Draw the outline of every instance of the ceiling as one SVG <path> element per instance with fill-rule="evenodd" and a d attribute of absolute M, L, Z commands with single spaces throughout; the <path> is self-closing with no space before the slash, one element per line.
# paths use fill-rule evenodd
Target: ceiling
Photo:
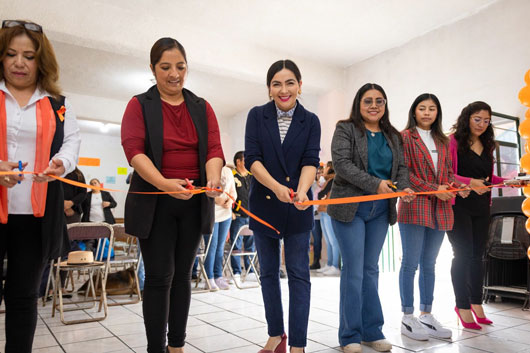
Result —
<path fill-rule="evenodd" d="M 149 49 L 156 39 L 166 35 L 177 38 L 187 49 L 190 72 L 186 85 L 211 103 L 220 119 L 228 119 L 266 100 L 265 75 L 270 64 L 279 59 L 292 58 L 301 68 L 305 91 L 313 97 L 344 86 L 344 70 L 351 65 L 393 48 L 398 47 L 426 33 L 472 15 L 498 0 L 453 0 L 435 1 L 413 0 L 382 0 L 376 1 L 354 0 L 318 1 L 312 0 L 270 1 L 238 0 L 160 0 L 155 2 L 143 0 L 84 1 L 80 0 L 58 1 L 5 0 L 0 3 L 1 19 L 28 19 L 43 25 L 45 32 L 52 41 L 61 67 L 61 85 L 71 98 L 79 116 L 84 119 L 119 123 L 127 101 L 134 95 L 142 92 L 152 84 L 149 66 Z"/>

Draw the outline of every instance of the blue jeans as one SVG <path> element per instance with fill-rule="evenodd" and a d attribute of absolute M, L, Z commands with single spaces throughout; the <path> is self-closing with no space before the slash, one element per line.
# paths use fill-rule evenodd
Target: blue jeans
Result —
<path fill-rule="evenodd" d="M 208 252 L 205 261 L 205 269 L 207 276 L 209 279 L 222 277 L 224 247 L 232 219 L 228 218 L 227 220 L 220 222 L 216 222 L 213 229 L 212 238 Z M 208 241 L 211 235 L 204 235 L 205 245 Z"/>
<path fill-rule="evenodd" d="M 443 241 L 445 231 L 413 224 L 405 224 L 399 223 L 403 253 L 399 278 L 400 293 L 402 310 L 406 314 L 412 314 L 414 311 L 414 277 L 419 263 L 420 267 L 419 282 L 420 300 L 420 310 L 424 312 L 431 312 L 432 308 L 434 286 L 435 282 L 435 269 L 436 259 Z"/>
<path fill-rule="evenodd" d="M 310 303 L 310 295 L 311 289 L 309 263 L 309 251 L 310 231 L 303 233 L 284 235 L 283 239 L 284 243 L 285 263 L 288 277 L 289 295 L 289 345 L 295 347 L 306 347 L 307 331 Z M 254 236 L 259 259 L 261 287 L 268 327 L 268 335 L 272 337 L 281 335 L 285 332 L 284 327 L 280 277 L 281 252 L 280 239 L 261 234 L 255 233 Z"/>
<path fill-rule="evenodd" d="M 327 265 L 330 266 L 339 267 L 339 245 L 337 239 L 330 217 L 326 212 L 320 213 L 321 217 L 321 221 L 322 231 L 326 241 L 327 249 Z"/>
<path fill-rule="evenodd" d="M 318 263 L 321 257 L 322 241 L 322 232 L 321 223 L 319 219 L 315 219 L 314 221 L 314 225 L 313 229 L 311 233 L 313 237 L 313 263 Z"/>
<path fill-rule="evenodd" d="M 332 219 L 332 222 L 342 255 L 343 264 L 341 273 L 340 288 L 340 311 L 339 340 L 341 347 L 352 343 L 369 342 L 384 339 L 382 328 L 384 321 L 381 305 L 378 293 L 378 277 L 379 273 L 378 262 L 381 250 L 385 240 L 389 226 L 388 219 L 388 199 L 360 203 L 354 218 L 351 222 L 343 222 Z"/>
<path fill-rule="evenodd" d="M 230 243 L 233 244 L 235 237 L 240 228 L 244 225 L 249 225 L 249 217 L 241 217 L 237 216 L 232 222 L 230 229 Z M 254 236 L 246 236 L 244 237 L 239 237 L 234 247 L 234 250 L 241 250 L 243 245 L 245 250 L 251 252 L 255 251 L 254 242 Z M 232 256 L 231 259 L 231 266 L 234 274 L 241 274 L 241 257 L 239 256 L 236 257 Z M 248 256 L 243 256 L 245 268 L 248 269 L 249 267 L 250 261 Z"/>
<path fill-rule="evenodd" d="M 145 277 L 145 270 L 144 266 L 143 257 L 140 262 L 139 260 L 138 267 L 138 275 L 139 287 L 141 291 L 144 289 Z M 140 247 L 140 243 L 138 241 L 138 249 L 139 253 L 141 251 Z"/>

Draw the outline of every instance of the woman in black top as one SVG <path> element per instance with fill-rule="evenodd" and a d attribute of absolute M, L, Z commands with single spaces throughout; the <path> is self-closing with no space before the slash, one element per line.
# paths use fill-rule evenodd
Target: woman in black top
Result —
<path fill-rule="evenodd" d="M 454 134 L 450 136 L 450 149 L 455 179 L 461 183 L 468 185 L 473 190 L 467 198 L 459 198 L 453 199 L 454 223 L 453 230 L 447 233 L 453 249 L 454 257 L 452 263 L 451 273 L 456 302 L 455 310 L 465 328 L 478 329 L 482 328 L 473 320 L 473 313 L 478 323 L 491 325 L 492 321 L 486 318 L 482 306 L 483 257 L 489 228 L 491 195 L 490 189 L 484 187 L 491 182 L 494 184 L 501 183 L 505 180 L 493 174 L 494 163 L 493 152 L 495 148 L 494 133 L 491 124 L 491 108 L 488 104 L 479 101 L 470 104 L 463 109 L 456 123 L 453 127 Z"/>

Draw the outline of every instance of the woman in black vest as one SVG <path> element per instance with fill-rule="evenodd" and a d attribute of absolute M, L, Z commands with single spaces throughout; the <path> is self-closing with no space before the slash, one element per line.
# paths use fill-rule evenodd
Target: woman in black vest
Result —
<path fill-rule="evenodd" d="M 187 63 L 185 50 L 179 42 L 171 38 L 161 38 L 152 47 L 150 56 L 151 68 L 157 83 L 146 92 L 131 99 L 125 111 L 122 123 L 122 143 L 127 159 L 134 170 L 125 207 L 125 223 L 126 233 L 139 237 L 145 266 L 145 278 L 143 312 L 148 344 L 147 349 L 148 353 L 183 352 L 185 334 L 191 294 L 191 269 L 202 234 L 211 234 L 214 221 L 214 197 L 219 196 L 218 191 L 194 196 L 186 191 L 189 184 L 217 188 L 221 186 L 220 179 L 224 159 L 217 120 L 211 106 L 204 100 L 183 87 L 187 72 Z M 161 191 L 172 192 L 182 192 L 166 195 L 145 195 L 130 192 L 145 192 Z M 166 326 L 168 344 L 166 348 Z"/>
<path fill-rule="evenodd" d="M 109 224 L 116 224 L 115 219 L 112 213 L 111 209 L 116 207 L 117 203 L 109 192 L 96 190 L 95 189 L 87 193 L 86 197 L 82 205 L 83 214 L 82 218 L 82 222 L 105 222 Z M 102 183 L 96 178 L 90 179 L 90 185 L 100 187 Z M 97 209 L 96 209 L 92 206 L 97 206 Z"/>
<path fill-rule="evenodd" d="M 77 161 L 80 142 L 76 119 L 68 101 L 62 96 L 58 84 L 58 65 L 51 45 L 38 24 L 16 20 L 4 20 L 0 32 L 0 172 L 24 169 L 38 173 L 32 176 L 16 175 L 0 175 L 0 276 L 3 272 L 2 267 L 6 254 L 8 258 L 8 267 L 4 285 L 0 290 L 0 295 L 5 299 L 6 309 L 5 328 L 6 340 L 4 353 L 31 353 L 37 319 L 37 298 L 43 268 L 50 258 L 58 258 L 64 247 L 69 250 L 64 213 L 64 197 L 62 185 L 47 175 L 63 176 L 73 170 Z"/>

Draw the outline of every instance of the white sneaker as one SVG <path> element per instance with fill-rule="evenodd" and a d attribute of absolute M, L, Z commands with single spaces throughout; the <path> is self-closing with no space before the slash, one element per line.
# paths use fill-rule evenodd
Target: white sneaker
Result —
<path fill-rule="evenodd" d="M 326 276 L 340 276 L 341 272 L 337 267 L 332 266 L 322 273 Z"/>
<path fill-rule="evenodd" d="M 257 277 L 255 273 L 253 272 L 248 273 L 245 277 L 244 280 L 247 281 L 257 282 Z"/>
<path fill-rule="evenodd" d="M 327 270 L 333 266 L 329 266 L 326 264 L 325 266 L 315 271 L 318 273 L 322 273 L 326 271 Z"/>
<path fill-rule="evenodd" d="M 438 320 L 436 320 L 432 314 L 424 314 L 419 316 L 418 320 L 423 326 L 426 332 L 431 336 L 438 338 L 448 339 L 452 337 L 452 331 L 449 329 L 443 327 Z"/>
<path fill-rule="evenodd" d="M 422 324 L 421 324 L 419 320 L 411 314 L 406 314 L 402 316 L 401 329 L 401 333 L 406 336 L 412 339 L 421 341 L 425 341 L 429 339 L 429 334 Z"/>
<path fill-rule="evenodd" d="M 348 353 L 360 353 L 362 352 L 362 348 L 360 344 L 358 343 L 352 343 L 342 347 L 343 352 Z"/>
<path fill-rule="evenodd" d="M 392 345 L 388 340 L 384 339 L 368 342 L 362 341 L 361 344 L 363 344 L 379 352 L 384 352 L 391 351 L 392 347 Z"/>
<path fill-rule="evenodd" d="M 222 277 L 214 279 L 217 286 L 220 290 L 226 290 L 230 289 L 229 285 L 223 277 Z"/>
<path fill-rule="evenodd" d="M 210 288 L 209 290 L 213 292 L 219 290 L 219 288 L 217 287 L 215 279 L 211 278 L 212 279 L 208 279 L 209 285 L 210 283 Z M 206 282 L 204 289 L 208 290 L 208 285 Z"/>

